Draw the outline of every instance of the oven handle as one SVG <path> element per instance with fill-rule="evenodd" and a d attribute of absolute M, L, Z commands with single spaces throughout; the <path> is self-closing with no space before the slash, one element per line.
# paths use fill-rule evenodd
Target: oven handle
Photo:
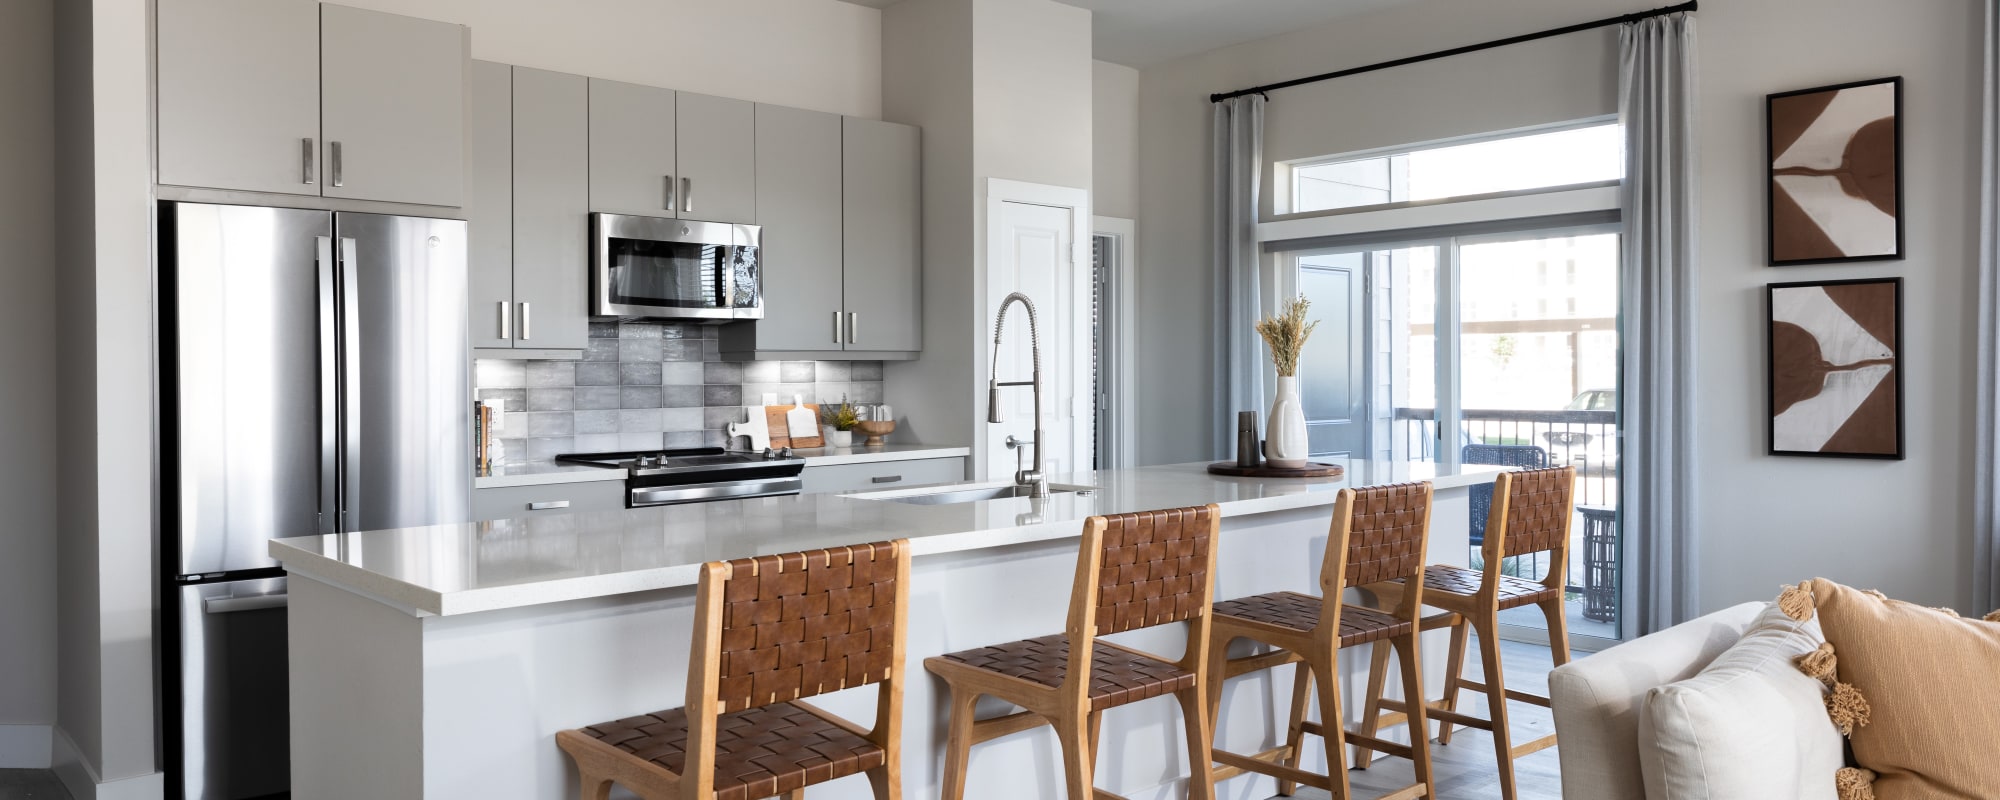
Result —
<path fill-rule="evenodd" d="M 799 494 L 802 489 L 802 479 L 796 477 L 740 481 L 734 481 L 687 485 L 631 488 L 628 493 L 630 506 L 635 508 L 722 500 L 791 495 Z"/>

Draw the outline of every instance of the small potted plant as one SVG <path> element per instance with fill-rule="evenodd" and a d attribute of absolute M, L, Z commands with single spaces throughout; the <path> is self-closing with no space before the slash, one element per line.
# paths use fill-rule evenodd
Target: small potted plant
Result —
<path fill-rule="evenodd" d="M 860 421 L 857 411 L 844 398 L 840 404 L 824 406 L 821 411 L 826 445 L 830 447 L 851 447 L 853 443 L 853 431 Z"/>
<path fill-rule="evenodd" d="M 1277 392 L 1268 420 L 1265 456 L 1273 467 L 1288 469 L 1304 467 L 1307 461 L 1308 443 L 1297 374 L 1298 361 L 1307 340 L 1318 323 L 1305 319 L 1311 302 L 1302 296 L 1284 303 L 1278 315 L 1259 320 L 1255 327 L 1270 351 L 1278 378 Z"/>

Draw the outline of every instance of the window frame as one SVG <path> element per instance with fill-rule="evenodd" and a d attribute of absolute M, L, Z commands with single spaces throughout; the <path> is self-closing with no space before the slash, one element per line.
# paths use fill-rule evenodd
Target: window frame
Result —
<path fill-rule="evenodd" d="M 1588 182 L 1421 200 L 1411 200 L 1305 211 L 1298 210 L 1300 182 L 1297 177 L 1298 170 L 1328 165 L 1388 158 L 1433 150 L 1620 124 L 1619 115 L 1609 114 L 1568 121 L 1335 154 L 1273 162 L 1271 220 L 1288 219 L 1330 214 L 1375 211 L 1411 206 L 1565 191 L 1619 181 Z"/>

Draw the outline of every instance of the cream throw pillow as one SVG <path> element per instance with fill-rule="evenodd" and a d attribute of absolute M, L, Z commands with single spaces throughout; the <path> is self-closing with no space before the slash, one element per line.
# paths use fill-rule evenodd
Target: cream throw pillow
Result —
<path fill-rule="evenodd" d="M 1828 718 L 1824 707 L 1825 686 L 1797 670 L 1793 660 L 1817 649 L 1823 640 L 1817 622 L 1795 621 L 1774 606 L 1766 609 L 1742 638 L 1694 677 L 1651 690 L 1640 709 L 1639 742 L 1647 800 L 1828 800 L 1835 797 L 1835 772 L 1844 765 L 1843 739 Z"/>

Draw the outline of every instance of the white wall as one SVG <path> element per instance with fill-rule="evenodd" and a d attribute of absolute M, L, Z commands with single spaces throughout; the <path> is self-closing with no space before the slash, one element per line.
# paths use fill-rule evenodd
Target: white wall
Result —
<path fill-rule="evenodd" d="M 1139 71 L 1130 67 L 1101 61 L 1092 61 L 1093 206 L 1096 215 L 1131 219 L 1136 216 L 1138 203 L 1138 163 Z"/>
<path fill-rule="evenodd" d="M 0 456 L 0 507 L 8 510 L 0 535 L 7 556 L 0 560 L 0 652 L 0 768 L 48 766 L 51 728 L 56 719 L 56 465 L 59 453 L 53 420 L 57 414 L 58 378 L 55 354 L 54 173 L 54 6 L 49 0 L 23 0 L 0 5 L 0 107 L 8 110 L 0 119 L 0 341 L 15 343 L 0 350 Z"/>
<path fill-rule="evenodd" d="M 1969 601 L 1969 475 L 1975 231 L 1979 3 L 1970 0 L 1885 4 L 1856 0 L 1713 0 L 1699 12 L 1702 165 L 1699 371 L 1702 390 L 1700 497 L 1701 598 L 1706 609 L 1773 595 L 1777 584 L 1821 574 L 1934 606 Z M 1210 458 L 1206 437 L 1186 434 L 1230 409 L 1213 409 L 1208 393 L 1184 391 L 1189 380 L 1206 381 L 1214 358 L 1210 287 L 1208 94 L 1607 17 L 1658 5 L 1627 0 L 1425 0 L 1312 29 L 1177 60 L 1141 72 L 1140 178 L 1139 407 L 1141 462 L 1162 463 Z M 1896 74 L 1906 76 L 1906 173 L 1910 254 L 1904 263 L 1771 269 L 1762 266 L 1761 108 L 1764 93 Z M 1271 93 L 1267 157 L 1298 158 L 1593 116 L 1615 108 L 1615 32 L 1604 30 Z M 1908 461 L 1888 463 L 1773 458 L 1762 454 L 1764 422 L 1761 287 L 1771 281 L 1882 275 L 1905 276 Z"/>
<path fill-rule="evenodd" d="M 473 58 L 874 119 L 881 111 L 881 11 L 833 0 L 436 0 L 344 0 L 342 4 L 471 26 Z"/>

